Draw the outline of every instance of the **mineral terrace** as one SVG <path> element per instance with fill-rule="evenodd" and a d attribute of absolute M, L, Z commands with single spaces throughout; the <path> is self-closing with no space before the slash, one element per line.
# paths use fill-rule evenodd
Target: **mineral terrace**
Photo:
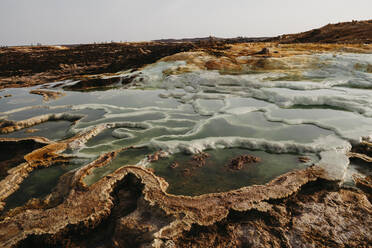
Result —
<path fill-rule="evenodd" d="M 210 40 L 204 42 L 109 44 L 69 47 L 7 48 L 1 49 L 0 102 L 0 247 L 372 247 L 372 44 L 285 44 L 275 41 L 270 42 L 246 43 Z"/>

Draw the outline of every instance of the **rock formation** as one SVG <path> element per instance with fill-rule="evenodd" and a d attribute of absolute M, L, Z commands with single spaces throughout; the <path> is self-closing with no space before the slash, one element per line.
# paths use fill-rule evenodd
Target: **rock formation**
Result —
<path fill-rule="evenodd" d="M 367 247 L 372 241 L 372 206 L 364 193 L 354 189 L 339 188 L 331 181 L 320 179 L 323 172 L 320 168 L 314 167 L 285 174 L 265 185 L 246 187 L 228 192 L 209 194 L 193 197 L 170 195 L 166 193 L 167 183 L 148 170 L 135 166 L 125 166 L 88 187 L 83 180 L 90 169 L 106 165 L 115 157 L 116 153 L 107 153 L 74 173 L 65 176 L 69 178 L 61 178 L 59 187 L 49 196 L 37 204 L 31 202 L 20 209 L 13 210 L 4 215 L 0 224 L 0 244 L 4 247 L 18 246 L 23 247 L 40 246 L 89 247 L 100 245 L 106 247 L 193 247 L 241 247 L 245 246 L 264 247 L 306 247 L 310 245 L 314 247 L 331 246 L 339 247 L 356 246 Z M 68 187 L 68 193 L 60 191 Z M 54 199 L 52 205 L 49 199 Z"/>
<path fill-rule="evenodd" d="M 258 157 L 256 157 L 248 154 L 246 155 L 241 155 L 237 157 L 232 159 L 228 165 L 229 168 L 233 170 L 239 170 L 243 169 L 244 165 L 252 163 L 256 163 L 261 162 L 261 159 Z"/>
<path fill-rule="evenodd" d="M 43 100 L 45 101 L 54 100 L 59 98 L 65 95 L 65 93 L 53 91 L 45 90 L 38 89 L 40 90 L 32 90 L 31 89 L 30 94 L 35 94 L 43 96 Z"/>

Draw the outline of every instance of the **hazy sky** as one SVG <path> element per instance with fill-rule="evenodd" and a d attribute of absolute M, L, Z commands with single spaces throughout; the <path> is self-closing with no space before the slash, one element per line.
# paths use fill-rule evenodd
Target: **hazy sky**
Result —
<path fill-rule="evenodd" d="M 272 36 L 287 33 L 293 33 L 319 27 L 329 23 L 333 23 L 343 21 L 372 19 L 372 0 L 259 0 L 253 1 L 247 0 L 126 0 L 0 0 L 0 45 L 35 44 L 39 42 L 43 44 L 64 44 L 87 43 L 105 41 L 139 41 L 168 38 L 203 37 L 210 35 L 220 37 L 253 36 Z"/>

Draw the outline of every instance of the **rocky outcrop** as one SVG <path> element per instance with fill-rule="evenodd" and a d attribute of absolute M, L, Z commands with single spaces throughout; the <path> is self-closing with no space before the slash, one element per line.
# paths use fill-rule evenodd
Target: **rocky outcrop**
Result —
<path fill-rule="evenodd" d="M 370 163 L 372 162 L 372 142 L 369 140 L 363 140 L 358 144 L 354 145 L 352 149 L 348 154 L 349 157 L 354 158 L 360 159 Z"/>
<path fill-rule="evenodd" d="M 115 77 L 105 78 L 96 77 L 83 79 L 76 83 L 71 85 L 69 85 L 62 87 L 66 90 L 77 91 L 86 91 L 99 90 L 106 89 L 114 87 L 119 87 L 130 84 L 136 76 L 136 75 L 131 76 Z"/>
<path fill-rule="evenodd" d="M 333 246 L 338 247 L 357 246 L 366 247 L 372 240 L 372 206 L 364 194 L 356 190 L 338 188 L 330 181 L 319 179 L 323 172 L 319 167 L 313 167 L 288 173 L 264 185 L 251 186 L 223 193 L 208 194 L 195 197 L 177 196 L 166 193 L 167 183 L 147 169 L 135 166 L 125 166 L 88 187 L 83 180 L 90 169 L 106 165 L 115 157 L 115 153 L 107 153 L 70 176 L 71 180 L 64 180 L 59 183 L 64 185 L 52 194 L 65 196 L 57 206 L 49 207 L 45 202 L 43 208 L 23 207 L 22 211 L 11 211 L 8 217 L 4 216 L 0 224 L 0 243 L 3 247 L 20 246 L 43 246 L 88 247 L 99 244 L 104 247 L 151 247 L 240 247 L 244 246 L 265 247 L 306 247 L 310 245 L 316 247 Z M 60 189 L 69 187 L 69 193 L 59 194 Z"/>
<path fill-rule="evenodd" d="M 313 184 L 307 184 L 298 193 L 286 199 L 267 204 L 267 208 L 240 212 L 231 211 L 227 218 L 210 226 L 202 226 L 196 225 L 180 239 L 173 241 L 175 247 L 299 247 L 368 247 L 372 239 L 371 234 L 371 205 L 363 194 L 350 190 L 341 189 L 336 191 L 321 190 Z"/>
<path fill-rule="evenodd" d="M 205 152 L 201 152 L 192 156 L 192 160 L 195 162 L 197 167 L 202 167 L 206 164 L 206 160 L 211 156 L 207 153 Z"/>
<path fill-rule="evenodd" d="M 48 90 L 43 90 L 39 89 L 37 90 L 32 90 L 31 89 L 30 94 L 35 94 L 43 96 L 43 99 L 44 101 L 55 100 L 65 95 L 65 93 L 61 92 L 52 91 Z"/>
<path fill-rule="evenodd" d="M 251 155 L 247 154 L 245 155 L 241 155 L 235 158 L 234 158 L 229 162 L 228 167 L 232 170 L 239 170 L 243 169 L 244 165 L 252 163 L 256 163 L 261 162 L 261 158 Z"/>
<path fill-rule="evenodd" d="M 160 159 L 166 158 L 168 155 L 167 153 L 161 150 L 155 152 L 154 153 L 147 156 L 147 160 L 149 163 L 157 161 Z"/>
<path fill-rule="evenodd" d="M 372 200 L 372 176 L 360 177 L 362 176 L 354 175 L 353 178 L 357 187 L 364 191 L 367 195 L 369 198 L 371 202 Z"/>
<path fill-rule="evenodd" d="M 299 162 L 304 163 L 308 163 L 312 160 L 308 157 L 306 156 L 299 156 L 298 159 Z"/>

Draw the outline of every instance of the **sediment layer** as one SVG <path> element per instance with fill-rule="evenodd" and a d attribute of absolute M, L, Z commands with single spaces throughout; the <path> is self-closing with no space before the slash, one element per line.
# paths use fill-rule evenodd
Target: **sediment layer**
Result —
<path fill-rule="evenodd" d="M 250 64 L 252 69 L 270 69 L 267 58 L 274 58 L 292 55 L 310 54 L 322 52 L 347 52 L 362 53 L 371 52 L 372 46 L 365 44 L 350 44 L 346 45 L 336 44 L 280 44 L 276 42 L 268 43 L 238 43 L 226 41 L 211 40 L 205 42 L 167 43 L 156 42 L 144 43 L 117 43 L 93 45 L 85 45 L 60 48 L 52 47 L 24 47 L 4 48 L 0 49 L 0 88 L 10 88 L 27 87 L 42 84 L 65 80 L 82 81 L 78 85 L 72 86 L 71 90 L 92 90 L 99 85 L 112 84 L 111 80 L 103 79 L 101 74 L 108 76 L 115 76 L 117 72 L 128 70 L 135 70 L 165 57 L 184 52 L 207 53 L 210 57 L 204 55 L 201 61 L 194 60 L 198 67 L 206 68 L 212 70 L 216 69 L 229 74 L 242 73 L 241 69 L 242 63 L 239 57 L 244 56 L 251 56 L 252 58 L 242 64 Z M 182 73 L 194 68 L 180 68 Z M 129 79 L 124 79 L 124 84 L 129 82 Z"/>

